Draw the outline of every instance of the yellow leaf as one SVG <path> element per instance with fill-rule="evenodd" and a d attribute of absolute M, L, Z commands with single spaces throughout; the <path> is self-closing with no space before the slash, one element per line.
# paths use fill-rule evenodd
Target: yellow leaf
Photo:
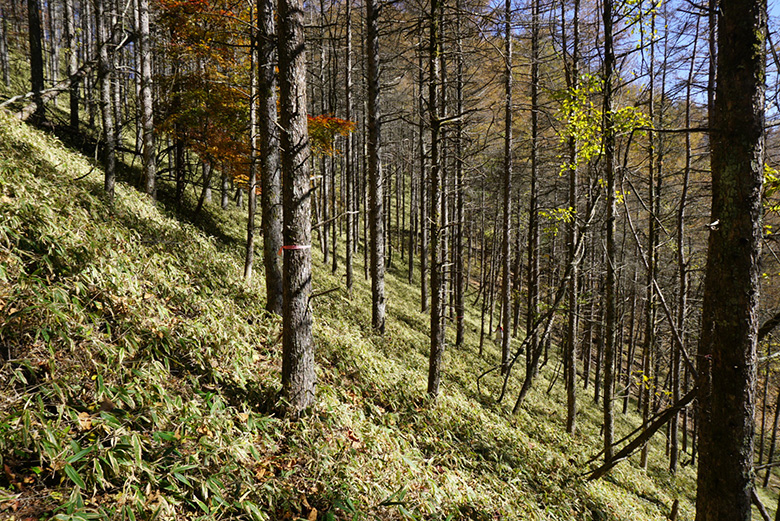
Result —
<path fill-rule="evenodd" d="M 308 521 L 316 521 L 318 512 L 316 508 L 312 508 L 312 509 L 307 518 Z"/>

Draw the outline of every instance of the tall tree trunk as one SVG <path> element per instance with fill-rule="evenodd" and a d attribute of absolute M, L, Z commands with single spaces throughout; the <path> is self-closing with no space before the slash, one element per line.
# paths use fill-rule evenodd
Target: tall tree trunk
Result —
<path fill-rule="evenodd" d="M 283 313 L 283 276 L 282 257 L 278 254 L 283 244 L 283 224 L 282 183 L 279 159 L 279 132 L 277 122 L 277 79 L 275 70 L 276 62 L 276 31 L 274 11 L 274 0 L 258 0 L 258 38 L 257 42 L 258 62 L 258 105 L 260 113 L 258 119 L 259 152 L 261 179 L 261 202 L 263 238 L 263 256 L 267 297 L 266 310 L 279 315 Z"/>
<path fill-rule="evenodd" d="M 280 31 L 278 40 L 281 125 L 280 143 L 284 214 L 283 219 L 283 340 L 282 393 L 289 414 L 296 416 L 315 402 L 315 378 L 312 329 L 311 292 L 311 221 L 309 148 L 307 124 L 305 40 L 304 31 L 304 0 L 278 0 Z"/>
<path fill-rule="evenodd" d="M 655 142 L 656 136 L 654 132 L 648 132 L 648 202 L 647 263 L 648 267 L 646 278 L 645 337 L 644 342 L 643 387 L 644 393 L 642 407 L 643 430 L 647 427 L 650 418 L 652 406 L 652 399 L 655 395 L 651 377 L 656 381 L 658 376 L 654 370 L 651 375 L 650 368 L 656 366 L 658 361 L 655 356 L 656 344 L 656 333 L 655 326 L 656 318 L 655 293 L 652 282 L 656 279 L 658 242 L 656 221 L 658 217 L 655 212 L 657 205 L 656 181 L 657 177 L 656 168 L 657 159 Z M 650 34 L 649 81 L 648 116 L 655 125 L 655 78 L 654 73 L 655 51 L 655 25 L 656 17 L 654 9 L 650 14 L 651 18 Z M 642 448 L 640 459 L 641 468 L 647 468 L 649 449 L 647 442 Z"/>
<path fill-rule="evenodd" d="M 249 29 L 250 33 L 249 62 L 249 134 L 250 154 L 248 182 L 248 199 L 247 232 L 244 269 L 244 279 L 249 282 L 252 276 L 254 261 L 254 242 L 257 200 L 257 160 L 258 134 L 257 129 L 258 121 L 258 55 L 257 50 L 261 31 L 258 27 L 262 0 L 258 0 L 257 17 L 253 5 L 249 5 Z"/>
<path fill-rule="evenodd" d="M 345 170 L 346 200 L 346 249 L 345 254 L 346 284 L 348 292 L 352 290 L 354 279 L 353 271 L 356 233 L 354 223 L 356 219 L 356 207 L 354 203 L 355 185 L 353 142 L 352 132 L 346 138 Z M 352 0 L 346 0 L 346 19 L 345 36 L 346 40 L 345 75 L 345 116 L 348 121 L 353 117 L 352 110 L 352 11 Z"/>
<path fill-rule="evenodd" d="M 138 37 L 141 74 L 141 123 L 143 138 L 143 173 L 145 192 L 152 197 L 156 197 L 156 163 L 153 107 L 153 75 L 152 48 L 150 40 L 150 23 L 149 0 L 137 0 L 139 13 L 139 32 Z"/>
<path fill-rule="evenodd" d="M 429 278 L 429 238 L 428 234 L 429 228 L 429 210 L 428 206 L 429 198 L 429 174 L 426 168 L 426 156 L 424 135 L 425 131 L 424 119 L 425 115 L 423 47 L 423 32 L 421 27 L 420 32 L 418 63 L 418 75 L 419 97 L 418 103 L 419 121 L 419 143 L 420 179 L 419 197 L 421 230 L 420 237 L 420 276 L 421 298 L 421 312 L 426 313 L 429 309 Z"/>
<path fill-rule="evenodd" d="M 465 282 L 463 245 L 464 223 L 464 190 L 465 192 L 463 169 L 463 116 L 464 102 L 463 97 L 464 69 L 461 10 L 461 0 L 456 0 L 456 28 L 455 26 L 457 52 L 456 100 L 457 105 L 456 110 L 458 117 L 456 125 L 456 146 L 455 155 L 456 167 L 455 171 L 456 223 L 455 247 L 453 254 L 455 258 L 455 302 L 456 338 L 455 345 L 460 347 L 464 344 L 465 328 L 464 316 L 465 312 Z"/>
<path fill-rule="evenodd" d="M 100 103 L 103 126 L 102 131 L 102 138 L 104 142 L 103 161 L 105 172 L 104 188 L 109 197 L 113 199 L 116 174 L 116 146 L 114 130 L 114 116 L 112 106 L 111 86 L 112 74 L 112 65 L 110 60 L 108 47 L 109 39 L 107 24 L 107 16 L 104 10 L 106 0 L 95 0 L 95 6 L 96 26 L 98 31 L 97 40 L 99 47 L 99 63 Z"/>
<path fill-rule="evenodd" d="M 429 361 L 428 385 L 427 392 L 433 398 L 438 397 L 441 377 L 441 366 L 444 348 L 444 334 L 442 325 L 443 315 L 443 281 L 441 247 L 442 194 L 443 178 L 439 155 L 441 122 L 439 102 L 440 64 L 441 43 L 440 34 L 440 17 L 441 5 L 440 0 L 431 0 L 429 27 L 430 32 L 429 47 L 429 61 L 430 77 L 428 103 L 431 136 L 430 151 L 430 203 L 429 212 L 431 263 L 431 286 L 430 339 L 431 345 Z"/>
<path fill-rule="evenodd" d="M 719 9 L 717 79 L 716 93 L 710 117 L 711 168 L 713 192 L 702 317 L 702 333 L 699 347 L 700 431 L 696 521 L 732 520 L 750 520 L 751 514 L 752 473 L 758 296 L 758 263 L 760 251 L 764 154 L 764 95 L 767 22 L 766 3 L 761 0 L 721 0 Z"/>
<path fill-rule="evenodd" d="M 604 103 L 603 114 L 604 166 L 607 185 L 606 244 L 605 324 L 604 361 L 604 399 L 603 403 L 604 421 L 604 462 L 611 462 L 613 455 L 613 441 L 614 431 L 613 408 L 614 373 L 614 352 L 615 332 L 618 321 L 615 308 L 616 299 L 617 260 L 614 234 L 615 230 L 616 209 L 615 192 L 616 188 L 614 167 L 615 157 L 615 134 L 612 110 L 613 96 L 613 82 L 615 63 L 612 34 L 613 25 L 613 7 L 612 0 L 604 0 L 603 7 L 604 42 Z"/>
<path fill-rule="evenodd" d="M 504 145 L 504 163 L 502 183 L 503 209 L 502 244 L 502 276 L 501 299 L 502 306 L 501 349 L 501 373 L 505 375 L 509 368 L 510 345 L 511 339 L 511 290 L 511 267 L 512 221 L 513 217 L 512 208 L 512 165 L 513 161 L 512 152 L 513 144 L 512 123 L 512 94 L 513 82 L 512 69 L 513 61 L 511 0 L 505 0 L 504 13 L 505 46 L 504 81 L 505 94 L 504 117 L 505 128 Z M 537 34 L 537 2 L 534 3 L 532 48 L 538 51 Z M 532 64 L 532 100 L 535 100 L 536 89 L 534 79 L 536 65 Z M 532 49 L 532 63 L 537 58 Z M 532 155 L 532 162 L 536 161 Z M 532 144 L 532 154 L 534 149 Z"/>
<path fill-rule="evenodd" d="M 578 210 L 579 186 L 578 174 L 577 141 L 573 135 L 568 138 L 568 161 L 569 165 L 568 194 L 568 202 L 571 215 L 568 225 L 567 236 L 567 262 L 572 265 L 572 270 L 568 285 L 567 295 L 568 301 L 568 317 L 565 350 L 565 368 L 567 399 L 567 408 L 566 431 L 570 434 L 574 434 L 576 430 L 576 416 L 577 412 L 576 395 L 577 354 L 578 350 L 579 319 L 578 314 L 578 293 L 579 269 L 575 262 L 576 248 L 579 241 L 578 224 L 579 215 Z M 580 0 L 575 0 L 572 24 L 573 37 L 571 61 L 570 66 L 566 68 L 567 87 L 571 90 L 579 88 L 579 16 Z M 565 28 L 564 3 L 562 3 L 562 30 L 565 38 Z"/>
<path fill-rule="evenodd" d="M 380 147 L 379 82 L 378 11 L 376 0 L 367 0 L 366 5 L 366 41 L 368 97 L 368 168 L 371 242 L 370 246 L 372 291 L 372 326 L 379 334 L 384 334 L 386 308 L 384 282 L 385 269 L 384 226 L 384 211 L 383 174 L 380 163 Z"/>

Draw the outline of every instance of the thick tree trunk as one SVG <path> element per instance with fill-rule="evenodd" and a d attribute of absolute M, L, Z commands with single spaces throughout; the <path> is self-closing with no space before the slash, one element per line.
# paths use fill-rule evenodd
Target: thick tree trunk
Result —
<path fill-rule="evenodd" d="M 749 520 L 751 516 L 752 473 L 758 294 L 758 264 L 760 252 L 764 153 L 764 114 L 765 46 L 767 26 L 766 2 L 759 0 L 721 0 L 719 10 L 717 84 L 710 120 L 711 160 L 713 191 L 707 266 L 705 280 L 699 360 L 702 365 L 699 374 L 700 401 L 699 462 L 696 521 Z"/>
<path fill-rule="evenodd" d="M 303 0 L 278 0 L 280 31 L 278 42 L 281 124 L 281 162 L 284 214 L 283 221 L 283 285 L 284 289 L 283 329 L 282 393 L 288 413 L 295 417 L 315 402 L 315 378 L 312 329 L 311 292 L 311 223 L 309 147 L 307 121 L 305 49 Z"/>

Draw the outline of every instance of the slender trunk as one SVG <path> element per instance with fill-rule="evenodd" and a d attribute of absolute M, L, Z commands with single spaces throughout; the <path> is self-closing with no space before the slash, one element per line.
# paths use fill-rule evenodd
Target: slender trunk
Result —
<path fill-rule="evenodd" d="M 509 364 L 511 333 L 510 325 L 511 315 L 510 311 L 511 301 L 511 278 L 512 206 L 512 152 L 513 144 L 512 123 L 512 94 L 513 82 L 512 69 L 513 61 L 511 0 L 505 0 L 504 15 L 505 46 L 504 81 L 505 94 L 504 117 L 505 130 L 504 135 L 504 163 L 502 183 L 503 209 L 502 244 L 502 275 L 501 298 L 502 307 L 501 364 L 501 374 L 507 374 Z M 532 48 L 537 49 L 537 39 L 536 18 L 537 2 L 534 2 L 534 14 Z M 534 79 L 536 54 L 532 50 L 532 100 L 535 100 L 535 84 Z"/>
<path fill-rule="evenodd" d="M 78 132 L 79 124 L 78 88 L 79 80 L 75 77 L 78 66 L 78 55 L 76 41 L 76 25 L 74 5 L 74 0 L 64 0 L 65 12 L 65 24 L 68 61 L 68 75 L 70 79 L 69 92 L 69 122 L 72 132 Z M 4 63 L 4 79 L 9 86 L 9 81 L 6 75 L 7 59 Z M 6 22 L 3 16 L 3 41 L 5 40 L 6 28 L 5 30 Z M 7 51 L 7 43 L 3 46 Z"/>
<path fill-rule="evenodd" d="M 775 409 L 769 446 L 767 458 L 767 463 L 770 464 L 773 462 L 776 445 L 777 436 L 778 422 L 780 419 L 780 389 L 775 402 Z M 763 477 L 762 485 L 764 488 L 768 487 L 772 468 L 768 466 Z"/>
<path fill-rule="evenodd" d="M 618 321 L 615 308 L 616 301 L 617 260 L 614 234 L 615 230 L 616 209 L 615 192 L 616 188 L 614 167 L 615 157 L 615 134 L 612 110 L 613 96 L 613 80 L 615 64 L 612 35 L 613 23 L 612 0 L 604 0 L 603 7 L 604 42 L 604 106 L 603 110 L 604 120 L 603 130 L 605 174 L 607 185 L 606 234 L 606 257 L 605 311 L 604 368 L 604 399 L 603 403 L 604 421 L 604 462 L 610 462 L 613 456 L 613 441 L 614 431 L 613 408 L 614 372 L 614 346 L 616 329 Z"/>
<path fill-rule="evenodd" d="M 455 345 L 460 347 L 464 344 L 465 328 L 464 316 L 465 312 L 465 295 L 463 238 L 464 228 L 464 190 L 463 157 L 463 129 L 462 116 L 464 102 L 463 98 L 464 68 L 461 20 L 461 0 L 456 0 L 456 25 L 455 29 L 457 54 L 456 59 L 457 74 L 456 79 L 456 110 L 458 117 L 456 125 L 456 144 L 455 155 L 456 167 L 455 171 L 456 225 L 454 254 L 455 260 L 455 300 L 456 338 Z"/>
<path fill-rule="evenodd" d="M 572 135 L 568 140 L 568 161 L 569 165 L 568 194 L 568 202 L 571 215 L 568 225 L 567 244 L 567 262 L 572 265 L 572 271 L 567 290 L 568 302 L 568 313 L 567 332 L 565 348 L 565 367 L 567 398 L 567 408 L 566 431 L 571 434 L 575 434 L 577 409 L 576 398 L 576 384 L 577 364 L 579 321 L 578 291 L 579 269 L 575 262 L 576 246 L 579 240 L 578 217 L 578 207 L 579 191 L 577 147 L 576 138 Z M 571 64 L 567 71 L 568 89 L 575 89 L 579 88 L 579 14 L 580 0 L 575 0 L 572 24 L 573 36 L 573 46 Z M 562 29 L 565 39 L 565 16 L 562 12 Z M 562 11 L 564 7 L 562 2 Z"/>
<path fill-rule="evenodd" d="M 112 69 L 108 49 L 108 37 L 106 13 L 104 11 L 104 0 L 96 0 L 95 4 L 96 26 L 98 30 L 99 62 L 100 99 L 102 122 L 103 120 L 102 137 L 104 142 L 103 161 L 105 172 L 104 188 L 109 198 L 113 198 L 116 173 L 116 156 L 115 152 L 116 146 L 115 140 L 111 90 Z"/>
<path fill-rule="evenodd" d="M 421 225 L 420 230 L 420 276 L 421 298 L 421 312 L 426 313 L 429 309 L 428 282 L 429 270 L 429 244 L 428 227 L 429 176 L 426 166 L 426 155 L 424 134 L 425 130 L 424 118 L 425 114 L 423 52 L 423 37 L 421 28 L 420 33 L 418 60 L 418 75 L 419 97 L 418 103 L 419 121 L 419 142 L 420 180 L 419 190 L 420 218 Z"/>
<path fill-rule="evenodd" d="M 250 44 L 249 51 L 249 133 L 250 153 L 248 187 L 247 233 L 244 270 L 244 279 L 249 282 L 252 276 L 254 261 L 254 244 L 257 198 L 257 163 L 258 157 L 257 153 L 258 139 L 257 127 L 258 111 L 258 86 L 257 71 L 258 65 L 257 60 L 258 36 L 262 30 L 258 31 L 261 6 L 259 5 L 262 0 L 258 0 L 257 19 L 255 19 L 254 6 L 250 4 L 249 15 Z"/>
<path fill-rule="evenodd" d="M 439 102 L 440 64 L 441 43 L 440 36 L 440 17 L 441 5 L 440 0 L 431 0 L 430 11 L 429 67 L 430 73 L 428 104 L 431 137 L 430 150 L 430 212 L 429 216 L 431 259 L 431 274 L 430 351 L 427 393 L 434 399 L 438 396 L 441 377 L 441 366 L 444 348 L 444 337 L 442 324 L 443 314 L 443 286 L 441 250 L 441 216 L 443 178 L 439 155 L 441 122 Z"/>
<path fill-rule="evenodd" d="M 346 248 L 345 255 L 346 285 L 348 292 L 352 290 L 354 279 L 353 273 L 356 231 L 353 223 L 357 220 L 354 202 L 355 184 L 353 144 L 353 137 L 351 132 L 346 138 L 345 168 L 346 202 Z M 346 7 L 345 33 L 346 37 L 345 78 L 345 117 L 349 122 L 353 116 L 352 94 L 352 0 L 346 0 Z"/>
<path fill-rule="evenodd" d="M 145 185 L 145 192 L 152 197 L 156 197 L 156 165 L 153 108 L 153 75 L 152 48 L 150 40 L 150 27 L 149 0 L 137 0 L 139 12 L 139 52 L 141 72 L 141 124 L 143 136 L 143 169 Z"/>
<path fill-rule="evenodd" d="M 257 101 L 259 112 L 257 134 L 259 138 L 259 155 L 261 178 L 261 203 L 263 238 L 263 259 L 267 297 L 266 308 L 269 312 L 281 315 L 284 309 L 283 258 L 278 254 L 284 243 L 283 234 L 282 180 L 280 167 L 279 130 L 277 123 L 277 77 L 275 69 L 277 63 L 274 0 L 258 0 L 257 9 L 258 22 L 257 51 L 258 78 Z"/>
<path fill-rule="evenodd" d="M 372 286 L 372 326 L 378 333 L 383 334 L 385 330 L 385 317 L 386 309 L 384 282 L 385 269 L 384 226 L 384 209 L 383 174 L 380 163 L 380 144 L 379 82 L 378 7 L 375 0 L 367 0 L 366 5 L 366 44 L 368 99 L 368 171 L 369 183 L 371 276 Z"/>

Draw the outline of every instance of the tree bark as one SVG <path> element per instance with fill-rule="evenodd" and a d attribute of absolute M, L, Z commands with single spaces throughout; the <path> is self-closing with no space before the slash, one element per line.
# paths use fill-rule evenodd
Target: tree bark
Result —
<path fill-rule="evenodd" d="M 614 167 L 615 155 L 615 134 L 612 110 L 613 82 L 615 63 L 612 35 L 613 13 L 612 0 L 604 0 L 603 7 L 604 41 L 604 106 L 603 110 L 604 124 L 603 129 L 605 174 L 607 185 L 606 242 L 605 324 L 604 363 L 604 393 L 603 397 L 604 427 L 604 462 L 609 462 L 613 456 L 613 441 L 614 431 L 613 408 L 614 372 L 614 347 L 617 318 L 615 309 L 617 264 L 615 241 L 614 237 L 616 212 L 615 192 L 616 188 Z"/>
<path fill-rule="evenodd" d="M 256 16 L 254 6 L 250 4 L 249 11 L 249 30 L 250 34 L 249 63 L 249 136 L 250 150 L 248 180 L 248 197 L 247 230 L 244 270 L 243 276 L 246 281 L 251 281 L 254 263 L 254 258 L 257 198 L 258 126 L 258 47 L 262 29 L 258 29 L 260 22 L 260 13 L 262 0 L 258 0 Z"/>
<path fill-rule="evenodd" d="M 501 298 L 502 313 L 501 340 L 501 374 L 507 374 L 510 353 L 511 331 L 510 326 L 511 322 L 511 271 L 512 217 L 512 169 L 513 159 L 512 155 L 513 141 L 512 126 L 513 122 L 512 113 L 512 94 L 513 82 L 512 69 L 513 61 L 511 0 L 505 0 L 504 15 L 505 47 L 504 62 L 504 87 L 505 91 L 504 120 L 504 159 L 502 185 L 503 207 L 502 248 L 502 275 Z M 536 18 L 537 2 L 534 2 L 534 12 L 532 48 L 537 51 L 537 22 Z M 536 100 L 535 93 L 534 71 L 536 71 L 536 54 L 532 50 L 532 100 Z M 535 166 L 535 156 L 532 154 L 532 162 Z"/>
<path fill-rule="evenodd" d="M 366 5 L 366 43 L 368 98 L 368 163 L 370 222 L 370 244 L 372 295 L 372 326 L 378 333 L 383 334 L 385 330 L 385 307 L 386 309 L 384 282 L 385 269 L 384 226 L 384 181 L 380 161 L 380 152 L 379 79 L 378 12 L 377 0 L 367 0 Z"/>
<path fill-rule="evenodd" d="M 431 274 L 430 339 L 431 345 L 429 361 L 428 386 L 428 394 L 435 399 L 439 393 L 441 374 L 441 368 L 444 346 L 444 333 L 442 325 L 443 313 L 443 280 L 441 250 L 442 191 L 443 179 L 439 153 L 441 121 L 439 103 L 440 63 L 441 44 L 440 35 L 440 15 L 441 5 L 440 0 L 431 0 L 429 27 L 430 32 L 429 47 L 429 64 L 430 74 L 428 104 L 431 137 L 430 150 L 430 200 L 429 213 L 431 264 Z"/>
<path fill-rule="evenodd" d="M 283 340 L 282 393 L 289 415 L 297 416 L 315 402 L 315 377 L 312 329 L 312 313 L 310 305 L 311 285 L 311 220 L 309 148 L 307 122 L 304 16 L 304 0 L 278 0 L 280 31 L 278 42 L 281 124 L 281 162 L 284 214 L 283 219 Z"/>
<path fill-rule="evenodd" d="M 31 88 L 33 95 L 33 99 L 36 107 L 33 115 L 32 124 L 41 124 L 45 119 L 45 107 L 43 102 L 42 93 L 44 89 L 44 68 L 42 42 L 42 27 L 40 13 L 40 0 L 27 0 L 28 14 L 28 29 L 29 33 Z"/>
<path fill-rule="evenodd" d="M 699 464 L 696 510 L 696 521 L 749 520 L 751 516 L 752 471 L 755 394 L 759 256 L 760 252 L 764 150 L 764 116 L 765 46 L 767 27 L 766 2 L 759 0 L 720 0 L 718 31 L 717 87 L 710 117 L 711 164 L 713 192 L 702 317 L 702 333 L 699 348 L 699 359 L 702 366 L 699 372 L 700 397 Z"/>
<path fill-rule="evenodd" d="M 104 142 L 103 155 L 103 162 L 105 173 L 104 188 L 109 198 L 113 200 L 116 175 L 116 146 L 114 130 L 114 116 L 112 106 L 111 86 L 112 68 L 108 50 L 108 43 L 109 39 L 106 14 L 104 10 L 106 0 L 95 0 L 95 12 L 99 53 L 98 69 L 100 89 L 100 103 L 103 126 L 102 131 L 102 138 Z"/>
<path fill-rule="evenodd" d="M 141 123 L 143 138 L 142 152 L 143 156 L 143 174 L 145 191 L 151 198 L 156 198 L 156 162 L 153 105 L 153 77 L 152 48 L 150 40 L 150 23 L 149 0 L 137 0 L 139 12 L 139 32 L 138 36 L 141 79 L 141 95 L 140 99 L 141 111 Z"/>
<path fill-rule="evenodd" d="M 277 78 L 275 70 L 276 62 L 276 31 L 273 0 L 259 0 L 257 5 L 258 13 L 258 98 L 259 114 L 258 121 L 259 153 L 261 180 L 261 202 L 263 238 L 263 256 L 267 297 L 266 308 L 269 312 L 281 315 L 283 311 L 283 287 L 282 258 L 278 253 L 283 244 L 283 225 L 282 184 L 279 160 L 279 132 L 277 122 Z"/>

